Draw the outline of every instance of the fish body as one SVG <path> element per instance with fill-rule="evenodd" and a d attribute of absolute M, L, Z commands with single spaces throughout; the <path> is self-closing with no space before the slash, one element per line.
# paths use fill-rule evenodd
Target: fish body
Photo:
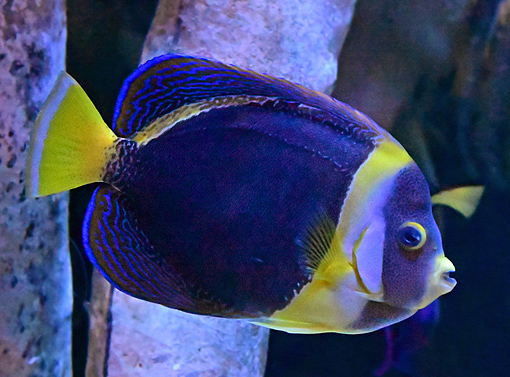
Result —
<path fill-rule="evenodd" d="M 379 329 L 408 317 L 454 287 L 456 281 L 447 275 L 455 268 L 444 255 L 439 231 L 433 218 L 431 199 L 426 179 L 404 149 L 393 137 L 360 112 L 323 94 L 289 82 L 206 59 L 168 54 L 145 63 L 127 79 L 119 96 L 112 128 L 108 128 L 80 86 L 67 73 L 62 73 L 37 119 L 30 141 L 25 187 L 29 196 L 48 195 L 93 182 L 102 182 L 91 198 L 83 224 L 83 242 L 90 260 L 114 286 L 132 296 L 191 313 L 249 320 L 267 327 L 298 333 L 342 332 L 361 333 Z"/>

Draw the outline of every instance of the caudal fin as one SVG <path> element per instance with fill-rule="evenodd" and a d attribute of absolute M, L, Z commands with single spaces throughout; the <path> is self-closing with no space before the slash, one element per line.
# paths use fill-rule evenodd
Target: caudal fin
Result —
<path fill-rule="evenodd" d="M 110 152 L 117 137 L 105 123 L 87 95 L 75 80 L 65 72 L 62 72 L 38 116 L 35 122 L 31 135 L 28 153 L 25 180 L 26 194 L 30 197 L 38 197 L 52 194 L 78 187 L 89 183 L 101 181 L 104 168 L 110 157 Z"/>

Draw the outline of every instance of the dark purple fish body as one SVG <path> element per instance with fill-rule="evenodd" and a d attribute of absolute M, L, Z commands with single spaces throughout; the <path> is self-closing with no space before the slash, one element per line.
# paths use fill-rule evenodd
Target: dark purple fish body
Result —
<path fill-rule="evenodd" d="M 149 254 L 165 274 L 154 271 L 159 289 L 163 289 L 168 274 L 179 278 L 179 286 L 167 287 L 194 297 L 195 303 L 180 306 L 184 310 L 196 313 L 238 317 L 268 316 L 286 306 L 294 295 L 311 279 L 305 251 L 299 241 L 306 239 L 307 231 L 322 214 L 337 220 L 354 173 L 374 148 L 372 138 L 378 134 L 368 128 L 364 130 L 343 117 L 333 116 L 327 111 L 297 107 L 308 100 L 306 89 L 298 96 L 271 78 L 273 86 L 264 85 L 259 88 L 236 71 L 215 73 L 213 68 L 198 67 L 206 72 L 191 83 L 189 76 L 184 90 L 172 70 L 147 69 L 128 80 L 118 103 L 115 132 L 123 136 L 131 136 L 158 118 L 188 104 L 218 96 L 234 96 L 250 87 L 250 94 L 269 96 L 263 103 L 214 108 L 179 123 L 139 148 L 127 142 L 119 148 L 119 154 L 125 155 L 120 164 L 107 173 L 118 192 L 107 186 L 98 189 L 89 207 L 87 221 L 95 220 L 83 234 L 89 247 L 103 250 L 105 260 L 116 258 L 116 264 L 102 264 L 107 276 L 116 275 L 123 282 L 111 281 L 119 288 L 133 284 L 138 296 L 159 302 L 161 294 L 154 285 L 139 281 L 143 274 L 132 275 L 123 269 L 129 261 L 135 270 L 146 263 L 134 255 Z M 111 238 L 132 238 L 135 231 L 149 240 L 137 246 L 151 249 L 132 253 L 117 245 Z M 120 227 L 126 220 L 126 212 L 117 208 L 120 197 L 135 221 L 129 231 Z M 312 105 L 316 102 L 329 104 L 329 99 L 312 97 Z M 166 304 L 175 307 L 173 291 Z M 210 88 L 208 80 L 223 86 Z M 110 237 L 98 237 L 106 231 L 110 230 Z M 133 93 L 132 82 L 137 82 L 137 92 Z M 150 85 L 140 85 L 145 76 Z M 110 203 L 107 211 L 99 203 Z"/>

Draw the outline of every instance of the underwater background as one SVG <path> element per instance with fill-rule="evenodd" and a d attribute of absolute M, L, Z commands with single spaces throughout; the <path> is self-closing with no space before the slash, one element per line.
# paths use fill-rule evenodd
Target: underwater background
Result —
<path fill-rule="evenodd" d="M 475 216 L 467 220 L 447 208 L 437 212 L 442 228 L 445 253 L 456 265 L 458 286 L 420 318 L 408 320 L 391 328 L 364 335 L 351 336 L 337 334 L 297 335 L 271 331 L 265 377 L 288 376 L 506 376 L 510 367 L 510 327 L 508 319 L 510 315 L 510 255 L 506 241 L 510 222 L 510 1 L 447 1 L 359 0 L 356 5 L 353 21 L 338 60 L 338 76 L 333 95 L 368 115 L 388 130 L 403 144 L 425 173 L 433 190 L 463 184 L 485 184 L 486 190 Z M 157 2 L 120 0 L 68 0 L 67 70 L 82 85 L 106 120 L 111 119 L 116 97 L 123 81 L 138 65 L 145 36 L 152 20 Z M 72 191 L 70 228 L 72 240 L 73 272 L 75 300 L 73 324 L 74 345 L 86 342 L 88 330 L 86 304 L 90 297 L 91 266 L 87 263 L 81 245 L 81 226 L 84 212 L 93 188 L 87 187 Z M 74 376 L 84 375 L 85 347 L 74 347 Z"/>

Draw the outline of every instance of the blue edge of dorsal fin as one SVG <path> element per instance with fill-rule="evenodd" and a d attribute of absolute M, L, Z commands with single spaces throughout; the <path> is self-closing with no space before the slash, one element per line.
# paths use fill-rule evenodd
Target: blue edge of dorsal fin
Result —
<path fill-rule="evenodd" d="M 242 95 L 267 97 L 300 104 L 325 111 L 330 116 L 342 122 L 361 124 L 379 134 L 382 130 L 372 120 L 349 106 L 321 93 L 287 81 L 207 59 L 183 55 L 171 54 L 157 57 L 143 64 L 126 79 L 118 98 L 114 114 L 113 130 L 119 137 L 129 137 L 143 129 L 158 118 L 182 106 L 218 97 Z"/>

